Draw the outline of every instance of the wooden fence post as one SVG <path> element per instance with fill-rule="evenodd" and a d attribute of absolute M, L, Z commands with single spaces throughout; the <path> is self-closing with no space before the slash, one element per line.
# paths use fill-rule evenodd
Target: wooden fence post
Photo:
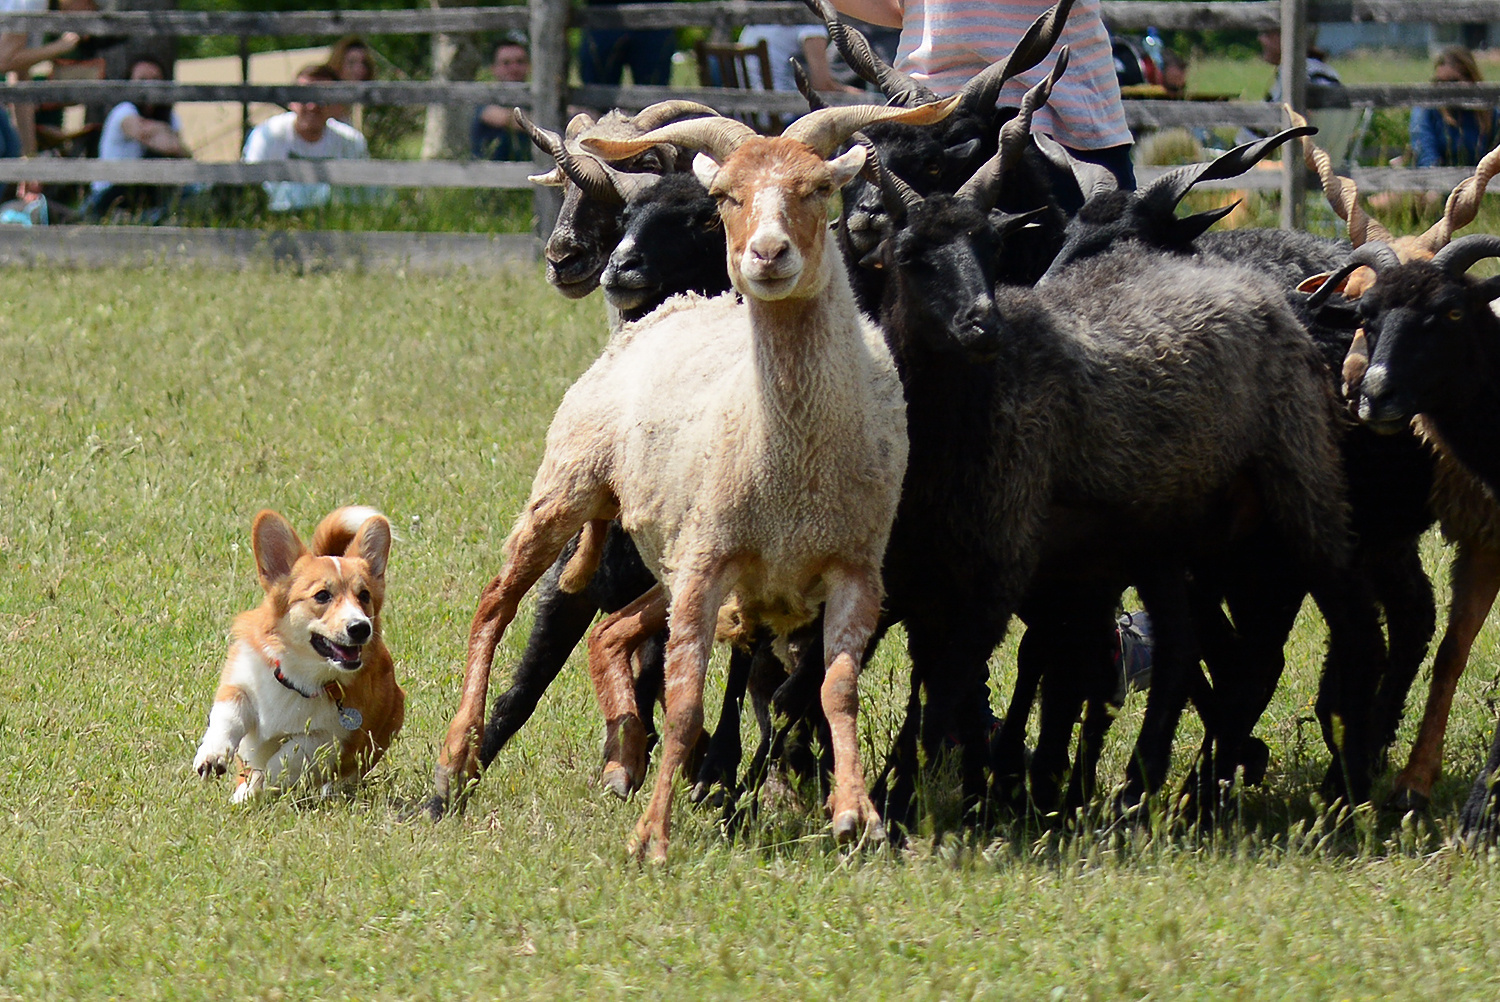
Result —
<path fill-rule="evenodd" d="M 1282 100 L 1296 112 L 1305 116 L 1307 109 L 1307 55 L 1309 40 L 1307 21 L 1307 0 L 1281 0 L 1281 52 L 1280 75 Z M 1305 224 L 1306 173 L 1301 157 L 1295 151 L 1301 151 L 1300 143 L 1291 143 L 1284 147 L 1282 154 L 1284 170 L 1280 224 L 1283 229 L 1301 229 Z"/>
<path fill-rule="evenodd" d="M 568 45 L 567 38 L 569 0 L 529 0 L 532 71 L 532 119 L 542 126 L 560 133 L 564 131 L 567 108 Z M 534 210 L 538 235 L 543 241 L 549 237 L 562 205 L 558 189 L 539 187 L 534 191 Z M 534 149 L 534 158 L 539 174 L 551 170 L 553 165 L 549 157 L 539 149 Z"/>

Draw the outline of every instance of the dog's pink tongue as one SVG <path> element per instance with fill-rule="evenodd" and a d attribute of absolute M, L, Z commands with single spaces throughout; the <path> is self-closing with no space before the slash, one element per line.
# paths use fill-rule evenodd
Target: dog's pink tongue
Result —
<path fill-rule="evenodd" d="M 330 647 L 338 659 L 344 661 L 354 661 L 360 659 L 360 650 L 355 647 L 348 647 L 340 645 L 334 643 L 330 643 Z"/>

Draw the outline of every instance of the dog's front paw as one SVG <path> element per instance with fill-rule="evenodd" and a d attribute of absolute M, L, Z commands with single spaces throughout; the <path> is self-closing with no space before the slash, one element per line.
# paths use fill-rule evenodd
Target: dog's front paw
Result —
<path fill-rule="evenodd" d="M 203 780 L 210 780 L 224 775 L 233 759 L 234 749 L 228 742 L 214 748 L 206 742 L 198 748 L 194 761 L 194 769 Z"/>

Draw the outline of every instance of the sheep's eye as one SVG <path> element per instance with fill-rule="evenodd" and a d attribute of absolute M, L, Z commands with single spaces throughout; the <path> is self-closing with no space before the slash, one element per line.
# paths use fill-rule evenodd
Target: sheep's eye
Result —
<path fill-rule="evenodd" d="M 927 173 L 929 176 L 936 177 L 940 175 L 942 171 L 942 164 L 934 164 L 928 168 Z"/>
<path fill-rule="evenodd" d="M 326 604 L 331 600 L 332 596 L 331 592 L 326 588 L 317 592 L 313 597 L 315 602 L 319 604 Z"/>
<path fill-rule="evenodd" d="M 722 205 L 726 203 L 731 206 L 736 207 L 740 207 L 742 203 L 730 193 L 726 192 L 722 192 L 714 195 L 717 201 Z"/>
<path fill-rule="evenodd" d="M 1449 311 L 1447 315 L 1448 321 L 1457 322 L 1462 320 L 1464 316 L 1463 310 L 1459 308 L 1456 308 Z"/>

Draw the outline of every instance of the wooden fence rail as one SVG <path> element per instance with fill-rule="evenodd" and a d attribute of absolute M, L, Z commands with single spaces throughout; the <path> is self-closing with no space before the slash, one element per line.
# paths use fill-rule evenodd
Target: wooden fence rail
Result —
<path fill-rule="evenodd" d="M 214 101 L 286 103 L 299 100 L 392 105 L 499 103 L 527 107 L 542 125 L 560 130 L 569 104 L 636 109 L 669 97 L 696 99 L 730 113 L 757 112 L 798 113 L 806 108 L 800 95 L 711 88 L 567 87 L 567 27 L 644 29 L 686 27 L 725 29 L 752 23 L 816 23 L 802 0 L 722 0 L 573 7 L 568 0 L 531 0 L 528 6 L 444 8 L 392 11 L 304 11 L 287 13 L 160 11 L 0 13 L 0 31 L 64 31 L 113 36 L 209 35 L 250 36 L 484 32 L 529 29 L 533 42 L 533 81 L 528 84 L 398 81 L 307 85 L 198 84 L 110 82 L 36 82 L 4 88 L 6 101 L 104 104 L 126 99 L 151 103 Z M 180 184 L 318 180 L 342 185 L 503 188 L 524 187 L 531 165 L 442 162 L 341 161 L 322 164 L 201 164 L 169 161 L 119 162 L 33 160 L 0 164 L 0 181 L 23 180 Z M 1104 18 L 1114 31 L 1281 28 L 1291 51 L 1309 22 L 1410 21 L 1447 24 L 1500 19 L 1500 0 L 1243 0 L 1103 0 Z M 1227 126 L 1269 129 L 1284 125 L 1280 108 L 1260 102 L 1126 101 L 1130 128 Z M 1345 87 L 1340 95 L 1357 108 L 1427 104 L 1483 108 L 1500 104 L 1500 85 L 1374 86 Z M 1451 186 L 1444 176 L 1428 171 L 1358 170 L 1362 190 L 1430 190 Z M 1294 224 L 1302 202 L 1303 172 L 1264 171 L 1234 187 L 1283 186 L 1284 223 Z M 1283 61 L 1283 92 L 1298 112 L 1327 103 L 1325 88 L 1307 88 L 1302 60 Z M 544 233 L 556 206 L 549 193 L 540 193 L 536 211 Z M 861 103 L 859 95 L 828 95 L 829 103 Z M 551 165 L 538 153 L 542 169 Z"/>

